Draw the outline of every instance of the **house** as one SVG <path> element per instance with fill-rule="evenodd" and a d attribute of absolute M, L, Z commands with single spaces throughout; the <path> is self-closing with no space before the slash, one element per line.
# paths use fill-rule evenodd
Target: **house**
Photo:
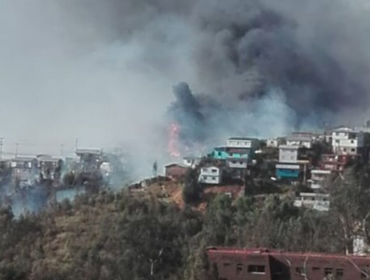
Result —
<path fill-rule="evenodd" d="M 188 169 L 188 167 L 181 164 L 178 164 L 174 163 L 165 166 L 165 176 L 174 180 L 178 180 L 183 178 L 186 176 Z"/>
<path fill-rule="evenodd" d="M 282 163 L 295 163 L 298 161 L 299 147 L 297 146 L 287 145 L 283 145 L 279 147 L 279 162 Z"/>
<path fill-rule="evenodd" d="M 340 128 L 332 131 L 332 145 L 333 153 L 340 155 L 351 155 L 362 154 L 365 144 L 365 134 L 362 132 L 357 132 L 350 128 Z"/>
<path fill-rule="evenodd" d="M 100 167 L 103 161 L 102 158 L 103 154 L 102 150 L 96 149 L 77 149 L 76 152 L 77 156 L 79 156 L 79 167 L 78 167 L 82 173 L 93 173 L 98 172 L 100 171 Z"/>
<path fill-rule="evenodd" d="M 228 149 L 229 157 L 227 158 L 234 159 L 243 159 L 247 160 L 252 158 L 253 152 L 254 150 L 247 148 L 243 149 L 239 148 L 230 148 Z"/>
<path fill-rule="evenodd" d="M 56 179 L 59 180 L 61 176 L 62 160 L 58 158 L 53 158 L 52 156 L 46 155 L 39 155 L 35 158 L 37 158 L 37 167 L 39 171 L 40 176 L 40 180 L 52 180 Z"/>
<path fill-rule="evenodd" d="M 323 185 L 327 179 L 328 179 L 332 172 L 331 170 L 320 170 L 314 169 L 316 170 L 311 170 L 311 174 L 310 187 L 313 189 L 319 189 L 323 187 Z"/>
<path fill-rule="evenodd" d="M 225 147 L 221 147 L 219 148 L 215 148 L 211 154 L 209 156 L 214 159 L 220 160 L 235 159 L 243 158 L 244 159 L 251 159 L 253 154 L 254 149 L 244 148 L 235 148 Z"/>
<path fill-rule="evenodd" d="M 11 159 L 10 164 L 11 168 L 20 168 L 31 169 L 35 167 L 36 167 L 36 165 L 37 159 L 34 157 L 14 157 L 16 158 Z"/>
<path fill-rule="evenodd" d="M 327 254 L 308 252 L 288 252 L 276 249 L 271 250 L 267 249 L 251 248 L 213 247 L 208 247 L 206 251 L 208 261 L 210 264 L 208 272 L 210 277 L 217 275 L 217 279 L 244 280 L 244 279 L 253 280 L 301 280 L 305 279 L 316 280 L 326 280 L 331 279 L 352 280 L 365 279 L 369 278 L 370 257 L 366 256 Z"/>
<path fill-rule="evenodd" d="M 259 148 L 260 142 L 258 139 L 254 138 L 235 137 L 234 137 L 227 139 L 227 147 L 230 148 L 252 149 L 255 149 Z"/>
<path fill-rule="evenodd" d="M 226 160 L 226 166 L 233 169 L 246 169 L 248 165 L 248 159 L 246 158 L 231 158 Z"/>
<path fill-rule="evenodd" d="M 225 147 L 216 147 L 209 156 L 210 157 L 217 160 L 226 160 L 229 156 L 228 149 Z"/>
<path fill-rule="evenodd" d="M 281 145 L 285 144 L 286 143 L 285 139 L 281 138 L 273 138 L 271 139 L 267 139 L 266 144 L 267 147 L 272 148 L 277 148 Z"/>
<path fill-rule="evenodd" d="M 312 139 L 313 140 L 319 139 L 320 135 L 319 133 L 307 132 L 297 131 L 290 134 L 295 137 L 307 137 Z"/>
<path fill-rule="evenodd" d="M 298 136 L 292 135 L 286 138 L 286 145 L 291 146 L 298 146 L 296 147 L 311 149 L 312 147 L 313 140 L 312 137 L 308 136 Z"/>
<path fill-rule="evenodd" d="M 276 165 L 276 175 L 277 179 L 286 179 L 299 180 L 301 176 L 302 170 L 301 166 L 298 164 L 283 164 L 279 163 L 277 164 Z"/>
<path fill-rule="evenodd" d="M 329 198 L 330 200 L 330 195 L 328 194 L 316 193 L 301 193 L 295 198 L 294 202 L 294 206 L 299 207 L 305 207 L 314 209 L 320 211 L 328 211 L 329 209 L 330 203 Z"/>
<path fill-rule="evenodd" d="M 17 187 L 23 188 L 26 187 L 33 185 L 35 182 L 37 174 L 37 159 L 34 157 L 17 157 L 13 159 L 12 158 L 10 163 L 11 169 L 11 173 L 12 183 Z"/>
<path fill-rule="evenodd" d="M 345 155 L 329 154 L 325 154 L 321 156 L 320 164 L 320 168 L 323 170 L 338 171 L 340 172 L 344 170 L 347 165 L 352 162 L 357 162 L 361 161 L 361 155 Z"/>
<path fill-rule="evenodd" d="M 201 183 L 206 184 L 212 184 L 217 185 L 221 183 L 222 181 L 222 169 L 216 166 L 208 166 L 206 167 L 202 167 L 200 171 L 199 180 L 197 180 Z"/>
<path fill-rule="evenodd" d="M 201 162 L 201 158 L 199 157 L 184 157 L 183 160 L 183 164 L 188 167 L 194 168 L 195 167 Z"/>

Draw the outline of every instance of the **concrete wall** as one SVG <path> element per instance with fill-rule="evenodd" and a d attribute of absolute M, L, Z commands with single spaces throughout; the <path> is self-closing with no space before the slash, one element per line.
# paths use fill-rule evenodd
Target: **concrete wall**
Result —
<path fill-rule="evenodd" d="M 293 163 L 297 162 L 298 158 L 298 148 L 293 147 L 281 146 L 280 145 L 279 152 L 279 162 L 288 163 Z"/>

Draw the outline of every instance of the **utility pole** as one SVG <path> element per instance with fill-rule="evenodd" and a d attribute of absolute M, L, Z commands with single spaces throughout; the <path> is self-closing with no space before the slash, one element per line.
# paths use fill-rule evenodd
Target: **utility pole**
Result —
<path fill-rule="evenodd" d="M 64 144 L 61 144 L 61 157 L 63 157 L 64 153 Z"/>
<path fill-rule="evenodd" d="M 153 176 L 156 178 L 158 175 L 158 164 L 156 160 L 153 165 Z"/>
<path fill-rule="evenodd" d="M 0 159 L 2 159 L 3 151 L 3 139 L 5 138 L 1 137 L 0 140 Z"/>
<path fill-rule="evenodd" d="M 14 144 L 16 145 L 15 156 L 16 158 L 18 155 L 18 147 L 19 143 Z"/>

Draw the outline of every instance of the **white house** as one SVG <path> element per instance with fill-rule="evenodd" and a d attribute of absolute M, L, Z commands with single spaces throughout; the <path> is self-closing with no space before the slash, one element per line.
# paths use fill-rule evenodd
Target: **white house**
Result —
<path fill-rule="evenodd" d="M 313 189 L 318 189 L 322 188 L 324 183 L 326 179 L 330 176 L 331 172 L 330 170 L 311 170 L 311 182 L 310 187 Z"/>
<path fill-rule="evenodd" d="M 15 157 L 13 160 L 12 158 L 10 164 L 12 168 L 21 168 L 30 169 L 33 167 L 33 163 L 36 162 L 36 157 Z"/>
<path fill-rule="evenodd" d="M 294 136 L 294 135 L 286 138 L 286 145 L 291 146 L 304 147 L 310 149 L 312 146 L 313 141 L 312 137 L 306 136 Z"/>
<path fill-rule="evenodd" d="M 298 151 L 299 147 L 298 146 L 282 145 L 279 148 L 279 162 L 284 163 L 296 163 L 298 160 Z"/>
<path fill-rule="evenodd" d="M 184 157 L 183 159 L 183 163 L 185 166 L 193 168 L 199 164 L 201 160 L 201 158 L 195 157 Z"/>
<path fill-rule="evenodd" d="M 330 206 L 330 196 L 329 194 L 315 193 L 301 193 L 296 197 L 294 201 L 294 206 L 299 207 L 305 207 L 314 209 L 320 211 L 328 211 Z"/>
<path fill-rule="evenodd" d="M 227 147 L 230 148 L 240 148 L 257 149 L 259 146 L 259 140 L 254 138 L 248 138 L 236 137 L 232 137 L 234 138 L 229 138 L 227 141 Z"/>
<path fill-rule="evenodd" d="M 267 139 L 266 144 L 266 146 L 272 148 L 276 148 L 285 143 L 284 139 L 280 138 L 273 138 L 271 139 Z"/>
<path fill-rule="evenodd" d="M 340 129 L 333 130 L 331 140 L 332 138 L 332 143 L 333 152 L 337 154 L 346 155 L 355 155 L 360 153 L 365 144 L 364 138 L 364 133 L 355 131 L 350 128 L 338 128 Z"/>
<path fill-rule="evenodd" d="M 221 183 L 222 181 L 222 169 L 216 166 L 209 166 L 207 167 L 202 167 L 200 171 L 199 179 L 197 180 L 201 183 L 208 184 L 214 184 L 216 185 Z"/>

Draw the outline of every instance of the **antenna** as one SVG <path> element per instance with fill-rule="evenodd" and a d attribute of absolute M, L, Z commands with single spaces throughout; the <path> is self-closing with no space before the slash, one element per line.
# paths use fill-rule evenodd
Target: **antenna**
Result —
<path fill-rule="evenodd" d="M 64 144 L 61 144 L 61 155 L 63 158 L 64 152 Z"/>
<path fill-rule="evenodd" d="M 0 159 L 2 159 L 3 151 L 3 139 L 5 138 L 1 137 L 0 140 Z"/>

